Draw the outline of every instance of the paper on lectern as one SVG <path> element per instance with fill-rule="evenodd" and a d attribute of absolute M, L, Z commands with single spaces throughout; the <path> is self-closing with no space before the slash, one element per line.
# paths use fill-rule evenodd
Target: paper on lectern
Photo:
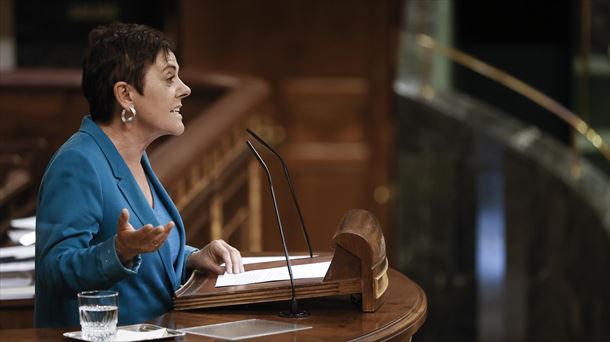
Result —
<path fill-rule="evenodd" d="M 250 271 L 237 274 L 230 274 L 226 273 L 217 277 L 216 287 L 230 286 L 235 285 L 242 285 L 266 282 L 286 280 L 290 279 L 287 267 L 282 267 L 270 268 Z M 324 277 L 330 265 L 330 261 L 326 262 L 291 266 L 294 279 L 316 278 L 320 278 Z"/>

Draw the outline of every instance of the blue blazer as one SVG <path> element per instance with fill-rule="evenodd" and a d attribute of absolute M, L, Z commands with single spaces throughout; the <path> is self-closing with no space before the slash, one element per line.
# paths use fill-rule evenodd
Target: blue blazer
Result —
<path fill-rule="evenodd" d="M 183 223 L 177 209 L 154 173 L 145 154 L 141 162 L 151 183 L 176 224 L 180 237 L 179 256 L 176 265 L 172 263 L 168 241 L 156 252 L 142 254 L 135 258 L 130 268 L 124 267 L 118 258 L 115 249 L 116 228 L 121 209 L 126 207 L 130 213 L 130 222 L 136 230 L 146 224 L 158 225 L 167 223 L 158 221 L 133 176 L 112 142 L 90 117 L 86 116 L 83 120 L 80 129 L 53 156 L 46 170 L 39 190 L 36 229 L 36 257 L 35 326 L 40 327 L 79 326 L 77 292 L 98 289 L 111 289 L 119 292 L 119 325 L 143 322 L 163 314 L 171 309 L 174 292 L 186 279 L 186 259 L 197 249 L 185 245 L 185 233 Z"/>

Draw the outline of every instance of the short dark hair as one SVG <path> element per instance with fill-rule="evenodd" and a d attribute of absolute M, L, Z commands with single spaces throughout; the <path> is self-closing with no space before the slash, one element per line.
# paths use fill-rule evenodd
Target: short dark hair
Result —
<path fill-rule="evenodd" d="M 100 26 L 92 30 L 89 35 L 89 44 L 83 60 L 82 89 L 84 95 L 88 102 L 91 116 L 95 122 L 110 122 L 115 108 L 115 101 L 113 87 L 116 82 L 123 81 L 134 86 L 139 93 L 143 93 L 145 72 L 150 65 L 154 63 L 159 52 L 164 51 L 166 56 L 172 48 L 172 44 L 164 34 L 148 26 L 115 22 L 107 26 Z"/>

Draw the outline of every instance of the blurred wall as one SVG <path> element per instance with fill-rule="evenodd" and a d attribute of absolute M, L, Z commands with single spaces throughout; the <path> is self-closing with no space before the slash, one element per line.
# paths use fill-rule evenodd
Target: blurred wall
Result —
<path fill-rule="evenodd" d="M 390 219 L 392 146 L 393 134 L 390 103 L 397 33 L 399 26 L 400 0 L 313 1 L 232 1 L 228 2 L 184 0 L 178 5 L 176 23 L 179 34 L 179 57 L 183 68 L 209 70 L 226 73 L 255 75 L 268 80 L 273 87 L 277 143 L 291 170 L 307 226 L 311 230 L 313 249 L 328 250 L 336 226 L 347 209 L 360 208 L 370 210 L 380 219 L 387 240 L 391 243 Z M 266 215 L 265 250 L 279 250 L 280 244 L 272 209 L 267 202 Z M 279 190 L 281 211 L 286 215 L 285 225 L 296 227 L 296 217 L 286 189 Z M 305 250 L 305 245 L 301 234 L 295 230 L 288 233 L 288 247 L 292 250 Z"/>

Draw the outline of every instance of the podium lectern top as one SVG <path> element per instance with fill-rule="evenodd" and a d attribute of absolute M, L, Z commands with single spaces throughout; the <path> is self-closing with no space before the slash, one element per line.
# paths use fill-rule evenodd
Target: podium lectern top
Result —
<path fill-rule="evenodd" d="M 331 261 L 329 269 L 324 278 L 299 279 L 294 281 L 297 299 L 304 298 L 324 297 L 345 294 L 361 294 L 362 312 L 373 312 L 383 304 L 383 296 L 388 286 L 388 264 L 385 252 L 385 241 L 377 220 L 372 214 L 364 210 L 350 210 L 343 216 L 333 240 L 335 250 L 332 256 L 323 254 L 317 257 L 292 260 L 292 265 Z M 292 296 L 290 281 L 279 281 L 245 285 L 238 285 L 216 288 L 215 286 L 217 275 L 195 271 L 185 285 L 177 291 L 174 300 L 174 309 L 183 310 L 289 300 Z M 245 265 L 245 271 L 286 265 L 284 261 L 266 263 Z"/>

